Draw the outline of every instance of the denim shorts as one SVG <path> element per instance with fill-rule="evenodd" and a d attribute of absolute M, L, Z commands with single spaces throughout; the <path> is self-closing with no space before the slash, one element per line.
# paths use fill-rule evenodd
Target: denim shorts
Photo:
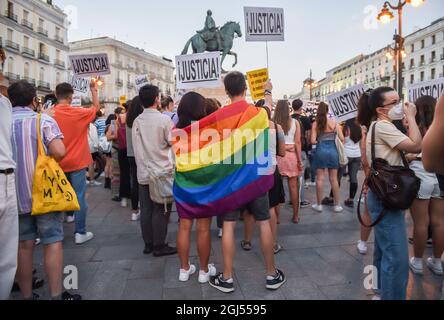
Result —
<path fill-rule="evenodd" d="M 63 213 L 51 213 L 46 215 L 38 216 L 31 216 L 31 214 L 21 215 L 19 217 L 19 241 L 27 241 L 34 240 L 40 237 L 42 245 L 47 245 L 56 243 L 64 240 L 64 234 L 63 225 L 64 217 Z"/>
<path fill-rule="evenodd" d="M 315 154 L 313 159 L 314 165 L 317 169 L 337 169 L 340 167 L 339 160 L 339 156 L 336 145 L 335 140 L 329 141 L 320 141 L 317 146 Z"/>
<path fill-rule="evenodd" d="M 269 203 L 269 197 L 268 192 L 262 196 L 254 200 L 238 210 L 231 212 L 227 213 L 224 217 L 224 221 L 230 222 L 234 222 L 239 220 L 241 212 L 247 210 L 249 214 L 252 214 L 256 221 L 267 221 L 271 218 L 269 210 L 270 210 Z"/>

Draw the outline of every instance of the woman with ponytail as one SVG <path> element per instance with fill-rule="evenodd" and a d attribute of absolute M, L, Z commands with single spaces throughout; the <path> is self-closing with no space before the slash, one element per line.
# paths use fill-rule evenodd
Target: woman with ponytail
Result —
<path fill-rule="evenodd" d="M 375 128 L 375 158 L 385 159 L 390 166 L 403 166 L 401 152 L 416 153 L 421 150 L 422 136 L 415 120 L 416 112 L 416 106 L 410 103 L 402 104 L 398 93 L 390 87 L 380 87 L 376 89 L 366 93 L 361 98 L 358 108 L 358 122 L 368 128 L 366 148 L 368 162 L 372 166 L 371 145 L 373 128 Z M 401 210 L 392 210 L 384 207 L 382 201 L 369 189 L 367 196 L 368 207 L 372 221 L 376 221 L 384 209 L 386 213 L 380 223 L 375 226 L 375 239 L 374 264 L 378 272 L 378 290 L 374 299 L 391 300 L 405 300 L 407 288 L 409 272 L 408 250 L 405 217 L 405 212 Z M 409 125 L 408 137 L 397 129 L 393 121 L 402 119 L 405 117 Z"/>

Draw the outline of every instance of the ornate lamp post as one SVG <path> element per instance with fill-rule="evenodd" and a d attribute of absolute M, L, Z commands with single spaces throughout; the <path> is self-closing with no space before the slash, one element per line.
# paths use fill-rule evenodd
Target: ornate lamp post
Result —
<path fill-rule="evenodd" d="M 398 92 L 401 96 L 403 90 L 402 75 L 402 62 L 405 55 L 405 51 L 403 56 L 402 51 L 403 53 L 404 48 L 404 40 L 402 31 L 403 13 L 404 5 L 409 4 L 414 7 L 418 7 L 423 4 L 426 0 L 398 0 L 398 4 L 396 6 L 391 4 L 388 0 L 385 2 L 382 9 L 377 18 L 380 22 L 385 24 L 389 22 L 394 19 L 394 15 L 391 10 L 398 11 L 398 29 L 399 33 L 395 34 L 394 41 L 395 39 L 395 48 L 394 50 L 397 61 L 396 65 L 397 75 L 397 86 Z"/>

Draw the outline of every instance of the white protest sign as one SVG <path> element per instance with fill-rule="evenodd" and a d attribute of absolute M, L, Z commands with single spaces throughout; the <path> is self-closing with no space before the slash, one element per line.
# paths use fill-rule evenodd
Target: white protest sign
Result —
<path fill-rule="evenodd" d="M 246 28 L 246 42 L 255 41 L 285 41 L 285 36 L 284 32 L 285 28 L 284 19 L 284 9 L 282 8 L 247 7 L 244 7 L 244 13 Z"/>
<path fill-rule="evenodd" d="M 84 78 L 80 78 L 74 75 L 71 77 L 70 78 L 70 83 L 72 86 L 75 93 L 79 93 L 82 95 L 86 95 L 88 92 L 90 88 L 90 79 Z"/>
<path fill-rule="evenodd" d="M 75 75 L 79 77 L 86 77 L 91 76 L 106 75 L 110 74 L 110 67 L 108 58 L 107 54 L 90 54 L 86 55 L 79 55 L 69 56 L 70 61 L 72 69 Z"/>
<path fill-rule="evenodd" d="M 310 118 L 315 118 L 317 115 L 318 110 L 318 106 L 315 102 L 309 101 L 305 101 L 303 107 L 303 115 Z"/>
<path fill-rule="evenodd" d="M 73 96 L 71 106 L 75 107 L 79 107 L 83 104 L 81 102 L 82 96 L 80 94 L 76 93 Z"/>
<path fill-rule="evenodd" d="M 359 100 L 364 92 L 368 89 L 366 85 L 356 85 L 358 86 L 351 87 L 347 89 L 331 95 L 327 97 L 330 109 L 330 110 L 334 115 L 339 122 L 346 121 L 357 117 L 358 109 L 357 110 Z"/>
<path fill-rule="evenodd" d="M 440 95 L 444 92 L 444 78 L 440 78 L 438 79 L 426 82 L 417 83 L 408 87 L 409 101 L 413 103 L 419 98 L 423 96 L 431 96 L 439 100 Z"/>
<path fill-rule="evenodd" d="M 176 81 L 177 89 L 209 88 L 219 87 L 221 84 L 221 61 L 219 52 L 213 52 L 211 53 L 194 54 L 186 55 L 176 56 Z"/>
<path fill-rule="evenodd" d="M 148 75 L 137 75 L 135 78 L 135 84 L 137 92 L 139 92 L 141 88 L 145 86 L 146 85 L 150 84 L 148 77 Z"/>

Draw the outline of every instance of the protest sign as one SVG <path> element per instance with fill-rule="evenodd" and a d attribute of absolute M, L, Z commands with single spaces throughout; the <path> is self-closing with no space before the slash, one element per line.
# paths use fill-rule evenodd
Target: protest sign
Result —
<path fill-rule="evenodd" d="M 306 101 L 303 106 L 302 113 L 305 116 L 311 119 L 315 118 L 317 115 L 318 109 L 318 105 L 314 102 L 310 101 Z"/>
<path fill-rule="evenodd" d="M 244 7 L 244 13 L 246 28 L 246 42 L 255 41 L 285 41 L 284 29 L 284 9 L 280 8 L 249 7 Z"/>
<path fill-rule="evenodd" d="M 440 78 L 435 80 L 424 82 L 419 83 L 409 86 L 408 89 L 409 101 L 413 103 L 419 98 L 423 96 L 431 96 L 438 99 L 444 91 L 444 78 Z"/>
<path fill-rule="evenodd" d="M 346 121 L 350 119 L 356 118 L 358 111 L 358 103 L 361 96 L 368 88 L 364 85 L 358 85 L 330 95 L 327 99 L 329 104 L 330 110 L 334 115 L 339 122 Z"/>
<path fill-rule="evenodd" d="M 250 90 L 251 96 L 253 100 L 257 101 L 264 98 L 265 96 L 265 92 L 264 85 L 269 78 L 268 70 L 269 69 L 266 68 L 257 70 L 247 72 L 247 78 Z"/>
<path fill-rule="evenodd" d="M 222 72 L 221 67 L 220 52 L 213 52 L 211 53 L 194 54 L 186 55 L 176 56 L 176 83 L 178 89 L 207 88 L 212 88 L 221 86 L 221 74 Z"/>
<path fill-rule="evenodd" d="M 123 95 L 119 97 L 119 101 L 121 106 L 124 107 L 122 106 L 126 103 L 127 99 L 125 95 Z"/>
<path fill-rule="evenodd" d="M 75 75 L 79 77 L 86 77 L 91 76 L 106 75 L 110 74 L 110 67 L 107 54 L 89 54 L 87 55 L 79 55 L 69 56 L 70 61 L 72 69 Z"/>
<path fill-rule="evenodd" d="M 150 84 L 148 77 L 148 75 L 137 75 L 135 79 L 135 83 L 137 92 L 139 92 L 141 88 L 145 86 L 146 85 Z"/>
<path fill-rule="evenodd" d="M 82 98 L 81 94 L 77 93 L 76 92 L 73 96 L 71 106 L 76 107 L 80 107 L 82 104 Z"/>
<path fill-rule="evenodd" d="M 84 78 L 80 78 L 74 75 L 71 77 L 70 78 L 70 83 L 72 86 L 75 93 L 78 93 L 82 95 L 86 95 L 88 93 L 90 86 L 90 79 Z"/>

